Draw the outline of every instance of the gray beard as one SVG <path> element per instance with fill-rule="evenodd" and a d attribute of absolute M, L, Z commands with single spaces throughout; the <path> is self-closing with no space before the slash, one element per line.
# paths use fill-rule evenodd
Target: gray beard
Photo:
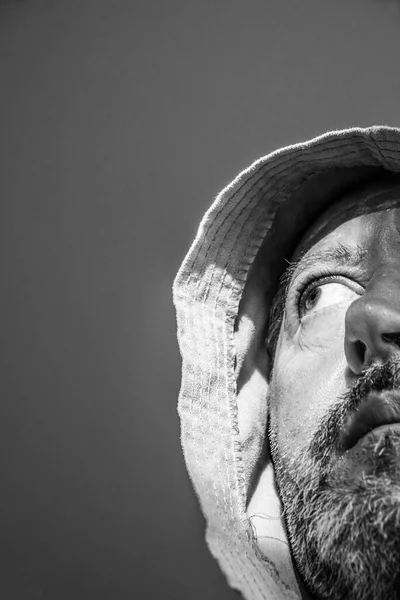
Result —
<path fill-rule="evenodd" d="M 363 453 L 354 463 L 341 459 L 337 452 L 337 433 L 343 425 L 348 409 L 354 400 L 349 392 L 346 402 L 342 398 L 320 426 L 307 453 L 290 457 L 280 455 L 278 446 L 276 429 L 270 424 L 270 442 L 277 483 L 284 509 L 284 517 L 293 559 L 307 589 L 317 598 L 323 600 L 400 600 L 400 434 L 381 432 L 372 437 L 368 448 L 364 444 Z M 363 462 L 365 451 L 368 459 Z"/>

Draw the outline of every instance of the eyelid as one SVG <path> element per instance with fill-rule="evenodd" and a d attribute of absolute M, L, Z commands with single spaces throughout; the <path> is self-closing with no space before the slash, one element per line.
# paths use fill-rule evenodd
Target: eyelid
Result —
<path fill-rule="evenodd" d="M 354 273 L 334 272 L 322 267 L 319 270 L 313 273 L 309 273 L 303 277 L 302 276 L 298 282 L 292 282 L 295 286 L 295 296 L 294 300 L 298 317 L 300 314 L 300 310 L 301 300 L 307 290 L 317 287 L 328 280 L 331 282 L 341 282 L 345 281 L 350 283 L 354 287 L 358 289 L 353 290 L 362 294 L 365 289 L 363 285 L 354 279 Z"/>

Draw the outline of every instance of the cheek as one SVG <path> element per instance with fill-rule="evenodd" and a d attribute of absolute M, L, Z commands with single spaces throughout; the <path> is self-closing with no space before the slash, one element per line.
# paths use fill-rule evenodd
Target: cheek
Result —
<path fill-rule="evenodd" d="M 318 354 L 322 352 L 328 354 L 337 351 L 338 346 L 344 347 L 345 323 L 345 316 L 351 302 L 342 302 L 325 308 L 319 311 L 312 312 L 304 317 L 301 322 L 291 340 L 287 339 L 287 344 L 299 346 L 299 350 L 303 350 L 307 349 Z"/>
<path fill-rule="evenodd" d="M 319 316 L 303 324 L 294 337 L 290 339 L 284 329 L 277 351 L 271 379 L 271 421 L 276 432 L 279 446 L 282 450 L 297 451 L 307 448 L 322 418 L 328 409 L 347 388 L 345 377 L 347 363 L 345 358 L 343 345 L 344 335 L 344 317 L 342 328 L 339 319 L 335 322 L 335 331 Z M 321 321 L 321 327 L 316 327 L 317 321 Z"/>

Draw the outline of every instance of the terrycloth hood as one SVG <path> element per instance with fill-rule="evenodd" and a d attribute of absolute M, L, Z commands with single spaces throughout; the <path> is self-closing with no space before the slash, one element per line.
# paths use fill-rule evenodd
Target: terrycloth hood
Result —
<path fill-rule="evenodd" d="M 210 549 L 226 576 L 230 586 L 240 591 L 247 600 L 288 599 L 302 598 L 293 568 L 271 461 L 267 436 L 268 384 L 265 369 L 265 337 L 268 326 L 269 306 L 288 258 L 311 223 L 349 187 L 378 176 L 383 172 L 400 173 L 400 128 L 373 127 L 334 131 L 306 142 L 281 149 L 256 161 L 221 192 L 203 218 L 196 237 L 175 279 L 173 291 L 177 317 L 179 345 L 182 357 L 182 379 L 178 410 L 181 421 L 181 440 L 187 468 L 207 522 L 206 539 Z"/>

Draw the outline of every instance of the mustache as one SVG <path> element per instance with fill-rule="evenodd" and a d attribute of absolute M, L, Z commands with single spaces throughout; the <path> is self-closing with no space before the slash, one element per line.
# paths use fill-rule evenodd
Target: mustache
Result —
<path fill-rule="evenodd" d="M 332 452 L 338 452 L 340 435 L 350 413 L 358 409 L 371 392 L 400 391 L 400 365 L 398 361 L 390 360 L 381 365 L 375 365 L 365 370 L 358 378 L 350 389 L 340 396 L 338 400 L 327 412 L 314 435 L 309 448 L 311 457 L 320 463 L 322 469 L 326 469 L 332 457 Z"/>

